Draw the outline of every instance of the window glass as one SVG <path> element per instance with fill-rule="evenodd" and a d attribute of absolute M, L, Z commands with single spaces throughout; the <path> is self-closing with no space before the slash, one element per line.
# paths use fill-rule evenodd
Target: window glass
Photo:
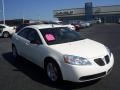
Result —
<path fill-rule="evenodd" d="M 20 36 L 30 41 L 34 41 L 33 40 L 41 44 L 42 44 L 42 40 L 41 40 L 39 35 L 37 31 L 34 29 L 30 28 L 26 28 L 22 30 L 17 34 Z"/>
<path fill-rule="evenodd" d="M 78 32 L 71 30 L 70 29 L 65 27 L 60 27 L 62 28 L 52 28 L 44 29 L 40 29 L 40 31 L 42 34 L 44 38 L 48 45 L 58 44 L 70 42 L 76 41 L 84 39 L 82 35 L 81 37 L 81 34 Z"/>
<path fill-rule="evenodd" d="M 29 33 L 27 38 L 29 41 L 36 40 L 40 40 L 40 38 L 37 32 L 38 31 L 33 30 L 35 29 L 30 29 L 30 33 Z"/>
<path fill-rule="evenodd" d="M 29 33 L 30 32 L 28 28 L 26 28 L 24 29 L 17 34 L 22 37 L 27 39 L 27 37 Z"/>

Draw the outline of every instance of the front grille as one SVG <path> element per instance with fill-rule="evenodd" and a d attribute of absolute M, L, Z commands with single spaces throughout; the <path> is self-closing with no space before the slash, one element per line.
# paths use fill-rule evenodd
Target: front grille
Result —
<path fill-rule="evenodd" d="M 110 59 L 108 55 L 107 55 L 103 58 L 98 58 L 93 60 L 98 64 L 98 65 L 103 66 L 106 64 L 108 64 L 110 61 Z"/>
<path fill-rule="evenodd" d="M 100 58 L 94 60 L 98 65 L 103 66 L 105 65 L 104 61 Z"/>
<path fill-rule="evenodd" d="M 106 63 L 108 64 L 110 61 L 108 54 L 107 56 L 106 54 L 105 59 Z"/>
<path fill-rule="evenodd" d="M 88 80 L 93 79 L 104 76 L 105 74 L 106 76 L 106 72 L 102 72 L 102 73 L 92 75 L 86 76 L 81 77 L 79 80 Z"/>

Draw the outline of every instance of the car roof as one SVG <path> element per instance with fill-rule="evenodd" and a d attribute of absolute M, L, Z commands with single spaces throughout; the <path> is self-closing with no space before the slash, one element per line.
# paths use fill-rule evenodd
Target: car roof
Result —
<path fill-rule="evenodd" d="M 2 26 L 7 26 L 8 28 L 8 26 L 4 24 L 0 24 Z"/>
<path fill-rule="evenodd" d="M 50 24 L 41 24 L 39 25 L 35 25 L 25 26 L 27 27 L 40 29 L 50 28 L 63 27 L 67 27 L 63 25 Z"/>

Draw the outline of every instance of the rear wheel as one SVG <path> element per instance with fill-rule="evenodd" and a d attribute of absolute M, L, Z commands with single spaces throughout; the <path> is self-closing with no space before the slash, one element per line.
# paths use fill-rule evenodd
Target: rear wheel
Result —
<path fill-rule="evenodd" d="M 48 78 L 52 83 L 59 82 L 62 80 L 62 77 L 60 69 L 56 62 L 50 61 L 48 61 L 45 66 L 45 70 Z"/>
<path fill-rule="evenodd" d="M 8 38 L 10 36 L 9 32 L 3 32 L 3 36 L 4 38 Z"/>

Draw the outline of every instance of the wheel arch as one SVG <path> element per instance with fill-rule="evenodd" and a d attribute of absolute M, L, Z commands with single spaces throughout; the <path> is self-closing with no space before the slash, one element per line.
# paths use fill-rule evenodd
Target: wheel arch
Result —
<path fill-rule="evenodd" d="M 2 34 L 7 33 L 11 34 L 7 31 L 3 31 Z"/>
<path fill-rule="evenodd" d="M 44 60 L 44 70 L 45 68 L 45 64 L 46 66 L 47 62 L 51 61 L 55 63 L 56 63 L 56 64 L 58 67 L 60 71 L 61 77 L 63 80 L 63 75 L 61 69 L 61 65 L 59 61 L 52 57 L 46 57 Z"/>
<path fill-rule="evenodd" d="M 49 61 L 52 61 L 56 63 L 59 67 L 59 69 L 61 65 L 59 61 L 58 62 L 55 58 L 48 56 L 50 57 L 46 57 L 44 60 L 44 66 L 45 68 L 45 64 Z"/>

